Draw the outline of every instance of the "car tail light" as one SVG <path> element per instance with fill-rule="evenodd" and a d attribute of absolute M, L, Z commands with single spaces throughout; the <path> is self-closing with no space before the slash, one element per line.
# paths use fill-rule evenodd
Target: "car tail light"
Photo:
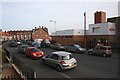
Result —
<path fill-rule="evenodd" d="M 64 61 L 60 61 L 60 64 L 66 64 L 66 62 Z"/>

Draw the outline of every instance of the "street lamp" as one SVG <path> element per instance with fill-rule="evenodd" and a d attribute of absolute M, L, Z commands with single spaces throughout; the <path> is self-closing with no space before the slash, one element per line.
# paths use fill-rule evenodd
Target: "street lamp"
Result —
<path fill-rule="evenodd" d="M 55 42 L 56 42 L 56 21 L 50 20 L 48 21 L 53 22 L 55 23 L 55 37 L 54 35 L 55 39 L 54 38 Z"/>
<path fill-rule="evenodd" d="M 53 22 L 55 23 L 55 36 L 56 38 L 56 21 L 50 20 L 48 21 Z M 57 39 L 55 39 L 55 40 L 56 40 Z"/>

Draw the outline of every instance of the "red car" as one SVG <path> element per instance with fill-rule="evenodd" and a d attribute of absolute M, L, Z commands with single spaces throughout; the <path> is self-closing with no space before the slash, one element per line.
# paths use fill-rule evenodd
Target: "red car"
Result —
<path fill-rule="evenodd" d="M 33 59 L 37 59 L 37 58 L 45 56 L 44 55 L 44 53 L 39 49 L 35 47 L 28 47 L 25 51 L 25 55 Z"/>

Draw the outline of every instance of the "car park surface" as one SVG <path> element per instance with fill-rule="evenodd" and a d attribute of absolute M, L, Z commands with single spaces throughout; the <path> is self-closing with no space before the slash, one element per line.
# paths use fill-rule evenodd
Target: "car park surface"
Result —
<path fill-rule="evenodd" d="M 7 49 L 10 53 L 11 55 L 11 59 L 13 54 L 15 56 L 23 62 L 23 64 L 29 65 L 29 66 L 35 70 L 37 74 L 37 78 L 69 78 L 67 79 L 72 78 L 103 78 L 107 79 L 108 77 L 108 79 L 113 78 L 118 78 L 118 53 L 113 52 L 112 56 L 110 57 L 105 58 L 103 57 L 96 56 L 92 56 L 84 54 L 77 54 L 72 52 L 74 57 L 76 58 L 77 62 L 77 67 L 73 69 L 62 71 L 64 72 L 58 72 L 54 69 L 45 65 L 42 64 L 42 60 L 41 58 L 36 60 L 33 60 L 26 57 L 25 56 L 24 54 L 20 54 L 18 53 L 19 49 L 15 47 L 10 47 L 7 45 L 5 45 Z M 49 48 L 41 48 L 41 49 L 45 54 L 46 55 L 47 55 L 52 54 L 50 53 L 57 51 Z"/>

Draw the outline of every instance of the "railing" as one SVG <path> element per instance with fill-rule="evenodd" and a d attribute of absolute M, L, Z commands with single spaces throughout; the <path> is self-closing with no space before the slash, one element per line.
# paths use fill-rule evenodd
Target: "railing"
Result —
<path fill-rule="evenodd" d="M 36 72 L 30 67 L 28 66 L 30 65 L 25 64 L 21 61 L 19 60 L 21 59 L 16 58 L 18 57 L 13 56 L 13 64 L 15 64 L 19 70 L 20 70 L 27 80 L 34 80 L 36 77 Z"/>

